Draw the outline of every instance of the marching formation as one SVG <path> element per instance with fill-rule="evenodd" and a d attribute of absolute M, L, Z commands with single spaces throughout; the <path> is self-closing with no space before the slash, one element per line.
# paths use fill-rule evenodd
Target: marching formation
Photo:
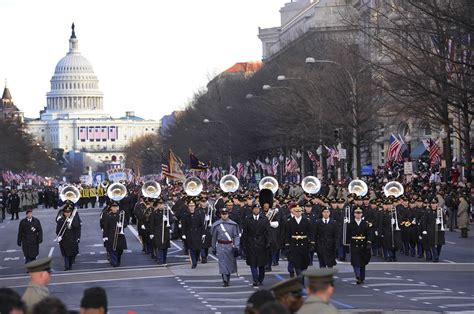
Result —
<path fill-rule="evenodd" d="M 208 187 L 207 191 L 198 177 L 190 177 L 184 183 L 162 186 L 156 181 L 147 181 L 139 187 L 116 183 L 103 182 L 99 187 L 104 190 L 104 206 L 99 221 L 104 245 L 111 267 L 120 267 L 123 253 L 128 247 L 124 230 L 130 224 L 135 224 L 145 252 L 160 265 L 167 265 L 168 250 L 173 239 L 181 239 L 192 269 L 198 268 L 198 263 L 206 263 L 210 250 L 217 258 L 224 287 L 230 285 L 231 275 L 237 273 L 237 259 L 242 257 L 250 268 L 254 287 L 262 284 L 267 273 L 283 259 L 287 259 L 289 277 L 299 277 L 313 262 L 316 253 L 320 268 L 332 268 L 340 261 L 346 261 L 346 255 L 350 253 L 350 260 L 358 285 L 365 281 L 365 268 L 373 256 L 378 256 L 389 262 L 396 262 L 398 253 L 437 262 L 445 243 L 444 236 L 447 221 L 443 195 L 439 190 L 434 194 L 405 193 L 403 185 L 396 181 L 387 182 L 381 190 L 374 190 L 361 180 L 353 180 L 347 186 L 347 194 L 336 198 L 328 197 L 322 193 L 322 183 L 315 177 L 309 176 L 302 179 L 300 196 L 290 189 L 285 194 L 274 177 L 264 177 L 254 189 L 241 186 L 239 180 L 234 175 L 225 175 L 220 181 L 219 188 Z M 60 188 L 59 197 L 63 204 L 56 217 L 56 240 L 59 244 L 64 261 L 64 270 L 71 270 L 78 253 L 82 227 L 79 212 L 85 202 L 81 200 L 84 190 L 73 185 L 67 185 Z M 43 237 L 41 223 L 32 216 L 32 210 L 28 209 L 26 218 L 19 223 L 18 245 L 22 246 L 26 262 L 34 260 Z M 468 197 L 459 195 L 460 209 Z M 130 194 L 136 194 L 138 188 L 139 194 L 134 204 Z M 462 230 L 462 237 L 468 231 Z"/>

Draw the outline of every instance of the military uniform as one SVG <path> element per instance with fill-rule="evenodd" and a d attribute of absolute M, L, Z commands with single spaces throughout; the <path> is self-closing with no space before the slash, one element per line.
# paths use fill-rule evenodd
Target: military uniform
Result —
<path fill-rule="evenodd" d="M 350 241 L 351 261 L 358 284 L 362 283 L 365 279 L 365 267 L 369 262 L 371 258 L 371 249 L 372 235 L 369 227 L 367 222 L 363 220 L 357 221 L 354 218 L 348 225 L 347 233 Z M 356 208 L 354 212 L 357 213 L 362 212 L 361 208 Z"/>
<path fill-rule="evenodd" d="M 62 256 L 63 256 L 65 265 L 65 270 L 71 270 L 74 261 L 76 256 L 79 252 L 79 244 L 81 233 L 81 225 L 79 220 L 77 216 L 68 218 L 62 216 L 57 222 L 56 231 L 56 235 L 60 236 L 58 235 L 63 227 L 63 236 L 59 239 L 58 239 Z M 71 208 L 64 208 L 65 211 L 71 212 Z M 72 218 L 71 222 L 66 222 L 66 220 L 70 219 Z"/>
<path fill-rule="evenodd" d="M 328 291 L 329 287 L 334 285 L 333 275 L 337 272 L 337 269 L 315 269 L 303 272 L 303 275 L 308 278 L 309 283 L 308 286 L 308 291 L 309 295 L 306 299 L 303 305 L 297 313 L 300 314 L 309 314 L 318 313 L 333 314 L 338 313 L 337 308 L 330 304 L 328 299 L 327 302 L 316 295 L 317 290 L 313 291 L 317 286 L 321 288 L 318 290 Z M 329 293 L 328 298 L 329 299 L 330 295 Z"/>
<path fill-rule="evenodd" d="M 316 222 L 315 227 L 315 233 L 316 251 L 318 256 L 319 264 L 321 268 L 326 267 L 332 267 L 336 265 L 336 258 L 339 239 L 338 225 L 334 219 L 328 218 L 327 223 L 325 218 L 321 218 Z"/>
<path fill-rule="evenodd" d="M 192 264 L 192 268 L 196 268 L 197 264 L 201 251 L 205 234 L 204 217 L 201 212 L 195 211 L 191 213 L 188 207 L 188 212 L 182 216 L 182 225 L 183 239 L 190 253 L 191 260 Z M 195 203 L 191 201 L 187 206 L 195 206 Z"/>
<path fill-rule="evenodd" d="M 110 262 L 113 267 L 117 267 L 121 265 L 121 257 L 125 249 L 127 249 L 127 243 L 126 239 L 125 234 L 120 234 L 121 227 L 119 226 L 120 220 L 120 211 L 116 213 L 111 212 L 106 215 L 104 221 L 103 239 L 105 242 L 107 250 L 110 255 Z M 116 246 L 114 249 L 114 238 L 117 237 Z M 125 220 L 123 227 L 125 230 L 127 223 Z"/>
<path fill-rule="evenodd" d="M 28 314 L 32 313 L 34 305 L 38 303 L 45 298 L 49 297 L 49 290 L 46 286 L 30 281 L 22 297 L 22 299 L 26 306 Z M 51 257 L 45 257 L 28 263 L 25 265 L 29 273 L 40 272 L 44 271 L 49 272 L 50 270 Z"/>
<path fill-rule="evenodd" d="M 212 227 L 212 247 L 218 258 L 219 272 L 222 275 L 224 286 L 229 286 L 230 274 L 237 272 L 237 263 L 236 258 L 238 250 L 240 246 L 240 229 L 236 222 L 229 219 L 227 220 L 220 219 L 214 223 Z M 222 208 L 220 213 L 227 212 L 227 208 Z"/>
<path fill-rule="evenodd" d="M 153 240 L 153 247 L 157 250 L 156 256 L 158 264 L 166 264 L 168 249 L 171 245 L 170 224 L 174 222 L 174 218 L 171 214 L 169 217 L 170 221 L 168 222 L 168 218 L 166 214 L 165 210 L 161 208 L 157 210 L 154 210 L 150 217 L 150 235 Z"/>
<path fill-rule="evenodd" d="M 20 222 L 18 231 L 17 244 L 22 247 L 23 253 L 25 257 L 25 263 L 35 260 L 39 253 L 39 245 L 43 240 L 43 236 L 42 227 L 40 221 L 36 218 L 32 216 L 31 220 L 27 218 L 22 219 Z M 28 213 L 30 210 L 27 210 Z"/>

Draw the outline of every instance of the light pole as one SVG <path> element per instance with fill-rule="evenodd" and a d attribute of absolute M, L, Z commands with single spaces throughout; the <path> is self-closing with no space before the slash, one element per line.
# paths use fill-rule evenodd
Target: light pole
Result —
<path fill-rule="evenodd" d="M 356 108 L 357 96 L 357 85 L 356 81 L 351 73 L 341 64 L 335 61 L 329 60 L 319 60 L 312 57 L 307 57 L 305 61 L 306 64 L 324 63 L 336 65 L 340 67 L 347 75 L 349 77 L 351 88 L 351 100 L 352 104 L 353 124 L 353 137 L 352 141 L 353 147 L 353 164 L 354 162 L 353 171 L 353 178 L 357 178 L 359 171 L 358 167 L 357 148 L 357 139 L 358 135 L 357 124 L 357 112 Z"/>
<path fill-rule="evenodd" d="M 203 123 L 208 124 L 212 123 L 216 123 L 224 125 L 227 129 L 228 133 L 228 140 L 229 140 L 228 144 L 229 156 L 229 168 L 232 164 L 232 137 L 231 130 L 228 124 L 218 120 L 210 120 L 206 118 L 204 120 L 203 118 Z M 230 109 L 232 108 L 227 108 Z M 229 105 L 228 107 L 230 107 Z"/>

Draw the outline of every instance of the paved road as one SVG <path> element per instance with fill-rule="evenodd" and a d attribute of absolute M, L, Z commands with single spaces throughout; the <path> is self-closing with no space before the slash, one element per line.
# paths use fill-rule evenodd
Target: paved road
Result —
<path fill-rule="evenodd" d="M 136 239 L 134 225 L 125 230 L 129 249 L 124 255 L 121 268 L 112 269 L 107 262 L 98 222 L 100 209 L 84 209 L 79 212 L 83 223 L 80 253 L 72 271 L 65 272 L 58 245 L 54 243 L 55 210 L 35 210 L 34 215 L 41 220 L 44 231 L 44 242 L 40 248 L 40 256 L 52 255 L 54 271 L 50 288 L 51 294 L 61 298 L 70 309 L 78 309 L 83 289 L 97 285 L 107 289 L 111 313 L 126 313 L 128 309 L 141 313 L 172 313 L 180 311 L 187 313 L 242 313 L 247 299 L 256 289 L 251 286 L 249 270 L 244 261 L 239 261 L 239 277 L 235 276 L 231 279 L 231 287 L 222 288 L 215 259 L 210 257 L 208 264 L 200 264 L 194 271 L 190 267 L 187 256 L 183 256 L 180 241 L 174 241 L 170 251 L 167 267 L 159 266 L 148 256 L 142 253 L 140 242 Z M 446 232 L 447 244 L 443 248 L 440 263 L 426 263 L 422 259 L 400 256 L 398 263 L 388 263 L 374 257 L 369 267 L 365 285 L 357 286 L 349 263 L 339 263 L 336 285 L 336 292 L 331 302 L 343 312 L 355 312 L 364 309 L 427 312 L 474 311 L 474 238 L 460 239 L 458 232 Z M 0 225 L 0 286 L 10 286 L 23 293 L 28 281 L 20 248 L 16 246 L 18 221 L 7 220 Z M 282 261 L 266 278 L 263 288 L 267 288 L 288 276 L 286 270 L 286 262 Z"/>

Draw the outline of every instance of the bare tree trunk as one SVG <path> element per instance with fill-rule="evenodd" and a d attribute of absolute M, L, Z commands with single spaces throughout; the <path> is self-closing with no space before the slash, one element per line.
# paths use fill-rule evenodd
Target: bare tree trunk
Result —
<path fill-rule="evenodd" d="M 471 148 L 470 133 L 470 123 L 469 114 L 467 109 L 469 105 L 468 103 L 465 103 L 464 109 L 462 111 L 463 136 L 464 155 L 465 163 L 465 177 L 467 180 L 467 182 L 472 182 L 472 164 L 470 146 Z"/>

